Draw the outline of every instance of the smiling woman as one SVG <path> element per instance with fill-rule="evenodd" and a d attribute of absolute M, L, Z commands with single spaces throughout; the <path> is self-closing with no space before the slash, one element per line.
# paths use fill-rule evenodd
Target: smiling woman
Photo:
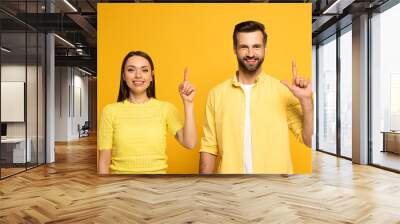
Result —
<path fill-rule="evenodd" d="M 166 152 L 166 129 L 186 148 L 191 149 L 195 147 L 197 140 L 197 136 L 194 117 L 194 109 L 193 102 L 195 90 L 188 80 L 187 70 L 185 70 L 183 83 L 179 86 L 179 90 L 185 109 L 185 121 L 183 122 L 178 113 L 176 108 L 170 103 L 155 99 L 155 89 L 154 66 L 153 62 L 150 56 L 144 52 L 138 51 L 132 51 L 127 54 L 123 60 L 121 68 L 121 73 L 120 88 L 117 103 L 109 104 L 104 108 L 101 120 L 99 132 L 99 173 L 102 174 L 146 174 L 161 174 L 166 173 L 167 165 Z"/>
<path fill-rule="evenodd" d="M 121 68 L 121 75 L 120 88 L 117 102 L 123 101 L 127 99 L 131 96 L 130 100 L 137 103 L 137 102 L 133 94 L 129 95 L 131 89 L 135 93 L 137 99 L 138 97 L 151 98 L 155 98 L 155 88 L 154 69 L 154 65 L 152 60 L 149 55 L 143 52 L 139 51 L 132 51 L 127 54 L 124 59 Z M 124 72 L 126 69 L 126 73 Z M 140 94 L 145 93 L 147 94 Z"/>

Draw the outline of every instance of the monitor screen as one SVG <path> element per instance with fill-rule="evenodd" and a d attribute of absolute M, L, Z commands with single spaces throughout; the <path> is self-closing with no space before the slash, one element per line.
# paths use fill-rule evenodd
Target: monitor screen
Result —
<path fill-rule="evenodd" d="M 1 123 L 1 136 L 7 136 L 7 124 L 3 123 Z"/>

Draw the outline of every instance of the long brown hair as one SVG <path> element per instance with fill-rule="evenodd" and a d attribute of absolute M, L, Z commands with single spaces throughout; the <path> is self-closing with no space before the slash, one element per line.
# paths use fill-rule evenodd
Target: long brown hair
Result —
<path fill-rule="evenodd" d="M 154 71 L 154 66 L 153 62 L 151 58 L 147 53 L 140 51 L 131 51 L 124 57 L 121 68 L 120 86 L 119 91 L 117 102 L 121 102 L 128 98 L 129 98 L 129 87 L 128 87 L 126 82 L 124 79 L 124 70 L 127 60 L 131 57 L 135 56 L 139 56 L 144 58 L 149 62 L 151 69 L 152 74 Z M 146 90 L 146 93 L 149 98 L 155 98 L 155 78 L 153 74 L 152 76 L 152 81 L 151 81 L 149 86 Z"/>

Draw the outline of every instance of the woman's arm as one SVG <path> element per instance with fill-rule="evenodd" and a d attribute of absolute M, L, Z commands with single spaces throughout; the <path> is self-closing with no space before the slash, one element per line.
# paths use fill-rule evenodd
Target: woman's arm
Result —
<path fill-rule="evenodd" d="M 195 123 L 194 112 L 194 105 L 192 104 L 185 104 L 184 102 L 185 118 L 184 127 L 177 132 L 176 137 L 181 144 L 185 147 L 189 149 L 194 149 L 197 143 L 197 132 Z"/>
<path fill-rule="evenodd" d="M 188 77 L 187 70 L 185 67 L 184 75 L 184 79 L 183 83 L 179 87 L 179 92 L 183 102 L 184 106 L 185 116 L 185 120 L 183 128 L 176 133 L 176 137 L 181 144 L 188 149 L 192 149 L 196 146 L 197 142 L 197 131 L 195 122 L 194 109 L 194 103 L 195 89 L 193 85 L 189 82 Z"/>
<path fill-rule="evenodd" d="M 99 174 L 110 174 L 110 170 L 111 158 L 112 154 L 111 149 L 109 150 L 99 150 Z"/>

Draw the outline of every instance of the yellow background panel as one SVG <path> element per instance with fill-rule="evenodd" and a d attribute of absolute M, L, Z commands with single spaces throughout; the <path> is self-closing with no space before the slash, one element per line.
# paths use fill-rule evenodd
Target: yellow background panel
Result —
<path fill-rule="evenodd" d="M 202 127 L 205 104 L 208 92 L 212 87 L 225 80 L 231 78 L 237 68 L 237 62 L 234 54 L 232 35 L 235 24 L 248 20 L 259 21 L 265 25 L 268 36 L 266 54 L 263 66 L 265 72 L 277 78 L 291 80 L 291 60 L 296 58 L 298 73 L 311 80 L 311 53 L 312 49 L 311 30 L 311 4 L 226 3 L 184 3 L 140 3 L 130 4 L 126 3 L 114 4 L 100 3 L 98 8 L 98 120 L 105 105 L 115 102 L 118 94 L 121 64 L 124 56 L 131 50 L 140 50 L 146 52 L 152 57 L 155 65 L 156 97 L 161 100 L 168 101 L 174 104 L 183 116 L 183 106 L 178 91 L 178 85 L 182 82 L 184 67 L 188 67 L 190 82 L 196 86 L 197 90 L 195 101 L 196 122 L 200 140 L 202 133 Z M 170 135 L 167 140 L 168 173 L 198 173 L 199 148 L 200 144 L 193 150 L 186 150 Z M 291 135 L 291 149 L 295 173 L 311 173 L 311 153 L 310 149 L 296 142 Z"/>

